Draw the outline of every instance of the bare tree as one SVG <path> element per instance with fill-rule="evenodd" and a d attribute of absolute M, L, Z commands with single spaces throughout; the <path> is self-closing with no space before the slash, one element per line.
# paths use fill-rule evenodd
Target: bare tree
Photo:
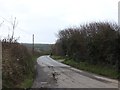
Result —
<path fill-rule="evenodd" d="M 4 20 L 1 24 L 0 22 L 0 28 L 4 22 Z"/>
<path fill-rule="evenodd" d="M 14 39 L 14 33 L 16 28 L 18 24 L 17 19 L 16 21 L 16 17 L 10 21 L 8 21 L 12 27 L 13 28 L 8 27 L 11 31 L 12 29 L 12 35 L 9 35 L 8 33 L 8 37 L 3 39 L 2 42 L 7 42 L 11 43 L 14 42 L 18 42 L 16 41 L 20 38 L 18 36 L 17 40 L 15 37 Z M 4 21 L 0 24 L 1 26 Z"/>
<path fill-rule="evenodd" d="M 14 37 L 14 31 L 16 27 L 18 24 L 17 19 L 16 21 L 16 16 L 13 21 L 11 21 L 12 28 L 13 32 L 12 30 L 12 35 L 10 41 L 11 43 L 13 41 Z"/>

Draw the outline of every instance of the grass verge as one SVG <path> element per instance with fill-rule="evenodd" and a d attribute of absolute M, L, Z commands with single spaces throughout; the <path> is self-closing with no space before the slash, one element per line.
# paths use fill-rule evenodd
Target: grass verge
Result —
<path fill-rule="evenodd" d="M 87 62 L 77 62 L 71 59 L 66 58 L 68 59 L 64 58 L 66 57 L 57 56 L 53 56 L 50 58 L 56 59 L 54 60 L 65 59 L 62 63 L 66 64 L 78 69 L 90 72 L 100 75 L 108 77 L 113 79 L 117 79 L 118 77 L 118 72 L 116 71 L 112 68 L 108 66 L 98 65 L 94 65 Z"/>
<path fill-rule="evenodd" d="M 78 69 L 84 70 L 90 72 L 100 75 L 102 75 L 110 78 L 117 79 L 118 77 L 118 72 L 114 70 L 114 69 L 107 66 L 96 65 L 90 64 L 86 62 L 76 62 L 73 60 L 66 60 L 64 61 L 63 62 L 63 63 L 69 65 Z"/>
<path fill-rule="evenodd" d="M 18 87 L 20 87 L 20 88 L 31 88 L 33 84 L 34 78 L 35 77 L 35 70 L 33 69 L 33 72 L 32 72 L 28 76 L 25 76 L 25 80 Z M 33 60 L 33 66 L 35 65 L 36 60 L 37 60 L 38 56 L 33 56 L 32 59 Z M 34 67 L 33 67 L 34 68 Z"/>
<path fill-rule="evenodd" d="M 53 56 L 55 55 L 51 56 L 50 57 L 56 60 L 61 60 L 61 59 L 65 60 L 65 57 L 59 56 Z"/>
<path fill-rule="evenodd" d="M 30 88 L 32 86 L 33 82 L 34 78 L 33 80 L 33 75 L 32 74 L 28 76 L 27 76 L 25 80 L 21 83 L 19 87 L 22 88 Z"/>

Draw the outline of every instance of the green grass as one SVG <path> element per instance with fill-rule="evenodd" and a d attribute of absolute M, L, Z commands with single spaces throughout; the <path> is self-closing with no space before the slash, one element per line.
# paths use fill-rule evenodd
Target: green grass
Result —
<path fill-rule="evenodd" d="M 27 76 L 25 80 L 21 83 L 19 87 L 22 88 L 30 88 L 32 86 L 34 78 L 33 80 L 33 74 L 31 72 L 31 75 Z"/>
<path fill-rule="evenodd" d="M 50 57 L 56 60 L 61 60 L 61 59 L 65 60 L 65 57 L 59 56 L 53 56 L 55 55 L 51 56 Z"/>
<path fill-rule="evenodd" d="M 25 76 L 25 80 L 22 82 L 21 83 L 19 86 L 16 87 L 25 88 L 31 88 L 32 87 L 35 75 L 35 71 L 32 72 L 28 75 L 30 76 Z M 34 56 L 32 57 L 33 63 L 34 65 L 36 61 L 38 57 L 39 56 Z M 33 64 L 33 68 L 34 70 L 34 66 Z"/>
<path fill-rule="evenodd" d="M 35 49 L 39 49 L 41 51 L 50 51 L 51 49 L 52 44 L 36 44 L 35 42 L 34 47 Z M 29 43 L 22 43 L 23 45 L 29 48 L 32 48 L 33 45 Z"/>
<path fill-rule="evenodd" d="M 118 72 L 114 70 L 114 69 L 107 66 L 97 65 L 93 65 L 86 62 L 76 62 L 73 60 L 66 60 L 64 61 L 63 62 L 63 63 L 69 65 L 78 69 L 84 70 L 90 72 L 100 75 L 106 76 L 110 78 L 117 79 L 118 77 Z"/>

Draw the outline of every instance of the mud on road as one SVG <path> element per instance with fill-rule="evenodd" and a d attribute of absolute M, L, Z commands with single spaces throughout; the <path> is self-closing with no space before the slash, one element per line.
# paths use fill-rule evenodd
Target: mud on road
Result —
<path fill-rule="evenodd" d="M 57 87 L 56 83 L 57 84 L 56 80 L 57 81 L 52 75 L 52 69 L 51 71 L 49 67 L 43 67 L 38 64 L 36 66 L 36 77 L 34 82 L 32 88 L 53 88 Z"/>
<path fill-rule="evenodd" d="M 52 59 L 48 56 L 42 56 L 37 59 L 36 72 L 36 78 L 33 84 L 32 88 L 118 88 L 118 82 L 115 80 L 111 79 L 96 75 L 80 70 L 73 68 L 67 65 L 65 65 Z"/>

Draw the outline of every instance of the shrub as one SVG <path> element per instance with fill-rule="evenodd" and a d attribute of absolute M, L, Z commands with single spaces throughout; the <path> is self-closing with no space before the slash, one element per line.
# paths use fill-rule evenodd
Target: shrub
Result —
<path fill-rule="evenodd" d="M 2 42 L 3 49 L 2 47 L 3 54 L 2 63 L 2 64 L 3 84 L 2 83 L 3 87 L 3 88 L 14 87 L 22 81 L 24 80 L 25 76 L 31 74 L 29 73 L 33 72 L 33 63 L 31 55 L 28 51 L 26 47 L 16 42 L 11 43 L 7 42 Z"/>

